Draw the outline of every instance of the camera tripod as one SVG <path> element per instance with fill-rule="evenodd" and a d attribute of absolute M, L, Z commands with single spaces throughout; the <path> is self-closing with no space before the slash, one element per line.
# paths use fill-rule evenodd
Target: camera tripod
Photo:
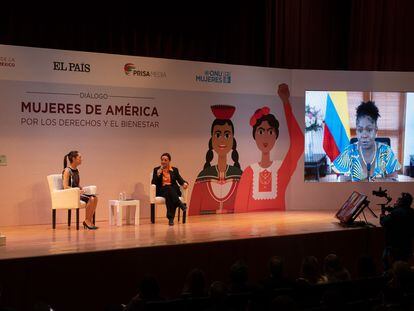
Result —
<path fill-rule="evenodd" d="M 367 221 L 364 210 L 367 209 L 369 210 L 372 215 L 376 218 L 379 218 L 369 206 L 370 202 L 370 201 L 366 199 L 361 203 L 361 207 L 359 211 L 354 217 L 355 218 L 357 218 L 362 212 L 363 218 L 364 216 L 364 221 L 353 221 L 350 225 L 350 226 L 355 227 L 361 227 L 359 226 L 366 227 L 364 226 L 371 227 L 375 227 L 377 226 Z"/>

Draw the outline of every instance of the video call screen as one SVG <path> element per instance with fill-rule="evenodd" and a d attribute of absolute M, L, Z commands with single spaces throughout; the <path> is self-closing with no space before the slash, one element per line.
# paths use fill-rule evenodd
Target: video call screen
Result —
<path fill-rule="evenodd" d="M 414 181 L 414 93 L 406 92 L 345 91 L 306 91 L 305 98 L 305 150 L 304 177 L 306 182 L 410 182 Z M 359 113 L 357 118 L 357 108 Z"/>

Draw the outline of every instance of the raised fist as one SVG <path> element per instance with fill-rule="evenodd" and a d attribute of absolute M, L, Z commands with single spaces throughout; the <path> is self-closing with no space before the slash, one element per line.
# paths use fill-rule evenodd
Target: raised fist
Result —
<path fill-rule="evenodd" d="M 287 84 L 283 83 L 278 86 L 278 90 L 277 92 L 282 101 L 283 102 L 287 102 L 289 101 L 290 93 L 289 88 Z"/>

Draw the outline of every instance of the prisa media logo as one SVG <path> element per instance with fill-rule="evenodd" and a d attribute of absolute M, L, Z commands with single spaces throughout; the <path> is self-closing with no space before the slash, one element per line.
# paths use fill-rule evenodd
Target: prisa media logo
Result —
<path fill-rule="evenodd" d="M 135 68 L 134 64 L 130 63 L 128 63 L 124 65 L 124 70 L 126 75 L 130 75 L 135 69 L 136 71 L 136 66 Z"/>
<path fill-rule="evenodd" d="M 224 84 L 231 83 L 231 72 L 226 71 L 212 70 L 205 70 L 204 73 L 195 77 L 196 82 L 215 83 Z"/>
<path fill-rule="evenodd" d="M 145 77 L 156 78 L 166 78 L 166 72 L 160 71 L 154 71 L 138 69 L 136 67 L 133 63 L 126 63 L 124 66 L 124 71 L 127 76 Z"/>

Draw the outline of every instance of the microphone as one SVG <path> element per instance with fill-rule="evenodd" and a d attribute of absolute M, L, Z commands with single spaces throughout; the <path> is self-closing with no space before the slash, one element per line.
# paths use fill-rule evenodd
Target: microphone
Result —
<path fill-rule="evenodd" d="M 161 164 L 159 169 L 158 170 L 157 174 L 158 174 L 159 177 L 161 175 L 164 168 L 165 168 L 164 165 Z"/>
<path fill-rule="evenodd" d="M 370 181 L 370 177 L 371 163 L 367 163 L 366 168 L 367 166 L 367 175 L 368 181 Z"/>

